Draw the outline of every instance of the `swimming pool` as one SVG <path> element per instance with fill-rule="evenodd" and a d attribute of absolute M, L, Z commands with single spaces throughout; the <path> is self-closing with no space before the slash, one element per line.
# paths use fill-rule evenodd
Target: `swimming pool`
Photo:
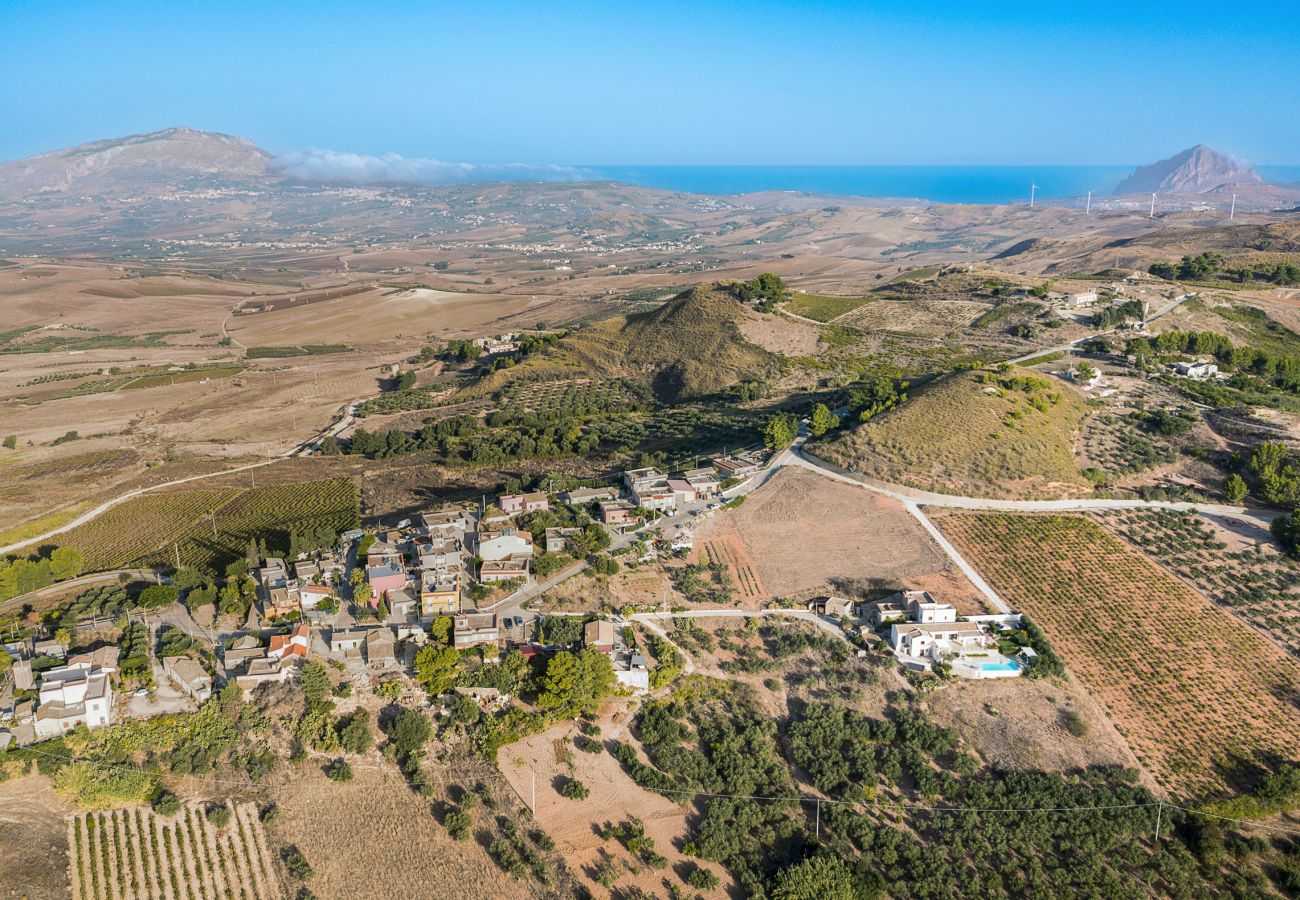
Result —
<path fill-rule="evenodd" d="M 1012 660 L 1002 660 L 998 662 L 988 662 L 982 663 L 980 667 L 981 671 L 992 672 L 1000 672 L 1019 671 L 1020 666 Z"/>

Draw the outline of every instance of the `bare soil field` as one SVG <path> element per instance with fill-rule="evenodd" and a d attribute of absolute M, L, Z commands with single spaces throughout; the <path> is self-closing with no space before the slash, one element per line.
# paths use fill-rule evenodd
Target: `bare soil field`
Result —
<path fill-rule="evenodd" d="M 685 599 L 673 587 L 664 567 L 656 562 L 623 568 L 613 576 L 577 576 L 560 583 L 529 605 L 541 611 L 552 610 L 573 610 L 601 608 L 615 610 L 630 606 L 640 609 L 657 609 L 664 605 L 685 605 Z"/>
<path fill-rule="evenodd" d="M 655 895 L 668 883 L 685 888 L 673 869 L 694 867 L 677 846 L 686 833 L 687 807 L 637 786 L 608 752 L 592 753 L 576 749 L 571 741 L 579 733 L 575 723 L 564 723 L 501 749 L 497 761 L 508 782 L 525 797 L 531 796 L 534 774 L 536 780 L 537 820 L 554 841 L 576 877 L 599 897 L 606 891 L 596 880 L 602 866 L 611 863 L 617 872 L 617 884 L 624 897 L 632 887 Z M 641 819 L 656 851 L 669 860 L 667 869 L 655 870 L 640 863 L 634 872 L 626 852 L 617 841 L 603 841 L 594 831 L 599 825 L 616 825 L 632 816 Z M 602 741 L 612 737 L 623 737 L 631 713 L 620 703 L 609 703 L 599 719 Z M 564 798 L 557 788 L 574 777 L 590 790 L 584 801 Z M 710 866 L 722 879 L 722 887 L 707 896 L 724 896 L 731 888 L 729 876 L 720 867 Z"/>
<path fill-rule="evenodd" d="M 229 324 L 230 331 L 239 342 L 248 345 L 273 345 L 348 342 L 361 345 L 379 343 L 395 339 L 431 336 L 448 337 L 476 336 L 493 331 L 496 321 L 521 313 L 539 300 L 531 296 L 517 295 L 459 293 L 421 288 L 399 291 L 378 286 L 373 290 L 307 306 L 285 307 L 264 313 L 252 313 L 236 316 Z"/>
<path fill-rule="evenodd" d="M 745 338 L 767 350 L 789 356 L 812 356 L 817 354 L 820 343 L 820 329 L 787 316 L 754 315 L 745 319 L 739 327 Z"/>
<path fill-rule="evenodd" d="M 296 845 L 304 851 L 316 874 L 306 883 L 317 897 L 344 900 L 386 900 L 395 896 L 428 897 L 504 898 L 533 896 L 525 885 L 511 878 L 497 867 L 477 840 L 457 842 L 436 822 L 431 801 L 417 795 L 391 766 L 382 771 L 356 766 L 354 780 L 343 784 L 329 780 L 314 766 L 307 766 L 278 788 L 276 800 L 283 813 L 269 835 L 276 846 Z"/>
<path fill-rule="evenodd" d="M 698 542 L 691 556 L 693 562 L 720 563 L 728 566 L 731 580 L 742 607 L 753 608 L 771 596 L 764 587 L 756 572 L 753 562 L 731 523 L 719 523 L 718 527 L 711 532 L 708 539 Z"/>
<path fill-rule="evenodd" d="M 1077 516 L 1022 516 L 1003 514 L 943 514 L 934 521 L 1002 596 L 1038 623 L 1071 673 L 1097 698 L 1144 767 L 1172 794 L 1188 797 L 1214 796 L 1249 783 L 1258 766 L 1295 757 L 1300 733 L 1300 668 L 1278 647 L 1088 518 Z"/>
<path fill-rule="evenodd" d="M 744 551 L 737 560 L 752 567 L 762 593 L 748 597 L 745 605 L 756 607 L 761 596 L 804 599 L 825 592 L 911 587 L 922 581 L 937 593 L 938 598 L 968 613 L 984 610 L 977 594 L 900 503 L 809 472 L 787 468 L 751 494 L 741 506 L 716 514 L 695 536 L 697 550 L 712 542 Z M 738 588 L 745 584 L 732 573 Z"/>
<path fill-rule="evenodd" d="M 1139 761 L 1093 698 L 1076 682 L 1021 679 L 979 681 L 957 680 L 930 694 L 925 701 L 928 712 L 935 723 L 957 728 L 969 746 L 976 748 L 988 766 L 1007 771 L 1051 771 L 1070 772 L 1094 766 L 1117 766 L 1141 770 Z M 1154 789 L 1156 782 L 1144 771 L 1143 782 Z"/>
<path fill-rule="evenodd" d="M 834 324 L 855 326 L 870 332 L 879 331 L 905 332 L 939 338 L 956 329 L 964 328 L 990 308 L 990 304 L 973 301 L 917 299 L 889 299 L 873 300 L 834 320 Z"/>
<path fill-rule="evenodd" d="M 27 775 L 0 782 L 0 897 L 30 900 L 64 900 L 70 896 L 66 860 L 68 845 L 66 816 L 73 806 L 54 794 L 46 777 L 38 775 Z"/>

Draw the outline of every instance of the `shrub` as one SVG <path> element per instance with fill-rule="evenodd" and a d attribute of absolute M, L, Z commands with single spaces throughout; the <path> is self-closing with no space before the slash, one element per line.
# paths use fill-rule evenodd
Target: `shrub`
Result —
<path fill-rule="evenodd" d="M 181 806 L 179 798 L 171 790 L 161 789 L 155 796 L 151 805 L 155 813 L 165 816 L 175 815 L 179 811 Z"/>
<path fill-rule="evenodd" d="M 468 814 L 460 810 L 452 810 L 445 815 L 444 823 L 450 836 L 455 840 L 462 841 L 469 839 L 472 820 Z"/>
<path fill-rule="evenodd" d="M 304 881 L 310 878 L 314 871 L 302 851 L 295 844 L 281 850 L 281 857 L 291 877 L 300 881 Z"/>
<path fill-rule="evenodd" d="M 574 800 L 585 800 L 589 795 L 589 790 L 579 779 L 569 778 L 561 787 L 559 793 L 566 798 Z"/>
<path fill-rule="evenodd" d="M 1067 732 L 1077 738 L 1081 738 L 1086 737 L 1090 729 L 1088 723 L 1074 710 L 1063 710 L 1060 717 L 1062 726 Z"/>
<path fill-rule="evenodd" d="M 231 811 L 228 805 L 222 804 L 210 806 L 206 811 L 206 815 L 209 821 L 218 828 L 223 828 L 230 823 L 231 815 Z"/>
<path fill-rule="evenodd" d="M 354 776 L 352 768 L 345 758 L 339 757 L 326 766 L 324 770 L 326 775 L 332 780 L 339 782 L 347 782 L 352 780 Z"/>
<path fill-rule="evenodd" d="M 698 865 L 696 868 L 692 870 L 687 878 L 687 883 L 692 887 L 698 890 L 707 891 L 716 890 L 720 884 L 720 879 L 714 872 Z"/>

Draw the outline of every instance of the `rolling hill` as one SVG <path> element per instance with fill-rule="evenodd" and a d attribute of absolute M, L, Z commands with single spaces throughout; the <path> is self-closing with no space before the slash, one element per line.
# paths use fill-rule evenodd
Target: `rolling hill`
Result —
<path fill-rule="evenodd" d="M 740 330 L 746 318 L 758 315 L 739 300 L 734 287 L 723 282 L 695 286 L 652 310 L 602 320 L 572 333 L 551 350 L 529 358 L 521 365 L 502 371 L 485 383 L 495 389 L 515 378 L 547 378 L 551 373 L 580 371 L 593 377 L 630 377 L 647 383 L 659 399 L 670 402 L 693 399 L 718 392 L 745 379 L 762 379 L 775 373 L 780 365 L 780 357 L 748 341 Z"/>
<path fill-rule="evenodd" d="M 1004 374 L 972 371 L 947 375 L 916 391 L 911 399 L 896 409 L 819 442 L 809 448 L 813 454 L 865 475 L 921 489 L 968 496 L 1023 498 L 1056 497 L 1085 494 L 1091 490 L 1076 467 L 1073 454 L 1074 437 L 1085 409 L 1083 400 L 1070 386 L 1021 369 Z"/>

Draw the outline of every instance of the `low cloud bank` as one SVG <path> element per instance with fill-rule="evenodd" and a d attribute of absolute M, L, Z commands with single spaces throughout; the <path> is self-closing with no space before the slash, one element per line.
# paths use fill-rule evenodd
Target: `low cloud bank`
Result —
<path fill-rule="evenodd" d="M 321 149 L 285 152 L 275 160 L 275 168 L 288 176 L 311 181 L 375 184 L 385 183 L 439 185 L 494 181 L 549 181 L 570 182 L 593 179 L 593 173 L 567 166 L 542 166 L 519 163 L 505 164 L 456 163 L 427 158 L 406 157 L 393 153 L 377 156 Z"/>

